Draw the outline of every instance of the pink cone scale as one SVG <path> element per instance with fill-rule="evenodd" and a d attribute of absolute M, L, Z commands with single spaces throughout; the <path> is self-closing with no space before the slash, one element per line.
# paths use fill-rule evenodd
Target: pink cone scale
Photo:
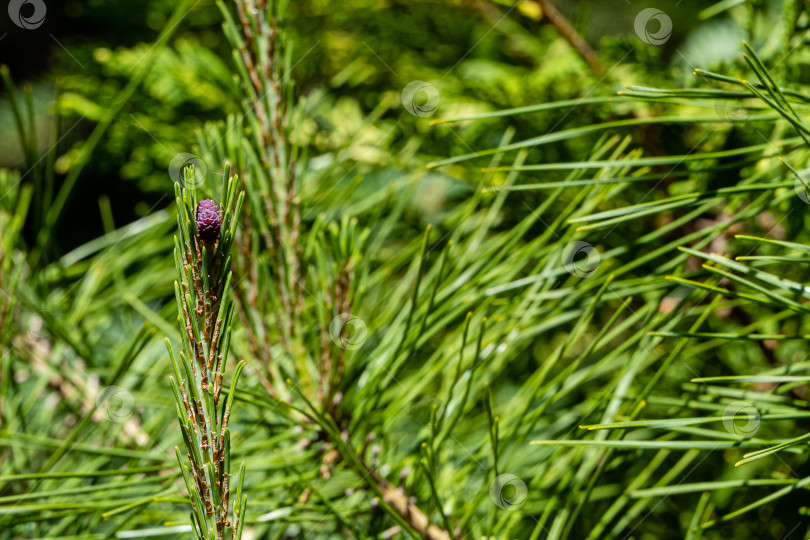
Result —
<path fill-rule="evenodd" d="M 197 206 L 196 217 L 197 230 L 204 245 L 211 245 L 215 243 L 219 237 L 221 226 L 221 220 L 218 208 L 215 202 L 209 199 L 206 199 L 199 202 Z"/>

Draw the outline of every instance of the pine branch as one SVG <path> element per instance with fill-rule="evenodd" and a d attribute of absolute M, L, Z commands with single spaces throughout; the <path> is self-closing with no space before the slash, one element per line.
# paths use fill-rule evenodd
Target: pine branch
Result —
<path fill-rule="evenodd" d="M 231 249 L 244 197 L 243 193 L 237 194 L 238 177 L 231 177 L 227 164 L 225 169 L 221 206 L 208 199 L 196 203 L 196 191 L 176 185 L 179 238 L 175 236 L 175 257 L 178 280 L 175 285 L 179 325 L 184 344 L 177 360 L 168 338 L 166 342 L 176 375 L 170 377 L 188 458 L 183 459 L 178 448 L 177 455 L 191 502 L 193 530 L 196 538 L 207 540 L 222 540 L 227 535 L 235 540 L 240 537 L 247 497 L 241 495 L 245 467 L 242 463 L 237 486 L 237 497 L 230 513 L 230 440 L 229 423 L 236 385 L 245 362 L 240 362 L 235 369 L 226 403 L 220 402 L 234 311 L 231 299 Z M 186 181 L 194 177 L 193 166 L 184 171 Z"/>

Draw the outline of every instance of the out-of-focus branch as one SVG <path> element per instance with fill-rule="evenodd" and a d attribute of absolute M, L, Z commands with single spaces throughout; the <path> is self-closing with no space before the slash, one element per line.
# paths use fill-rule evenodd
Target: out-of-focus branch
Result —
<path fill-rule="evenodd" d="M 594 72 L 599 75 L 603 74 L 605 70 L 599 59 L 597 54 L 572 26 L 567 19 L 556 7 L 550 0 L 537 0 L 541 7 L 544 14 L 552 24 L 556 27 L 559 32 L 577 51 L 589 65 Z"/>
<path fill-rule="evenodd" d="M 405 493 L 401 490 L 391 485 L 384 479 L 372 471 L 372 477 L 377 484 L 383 496 L 383 500 L 393 508 L 412 527 L 426 538 L 430 540 L 451 540 L 451 536 L 449 532 L 435 525 L 430 523 L 426 514 L 414 504 L 410 503 Z"/>

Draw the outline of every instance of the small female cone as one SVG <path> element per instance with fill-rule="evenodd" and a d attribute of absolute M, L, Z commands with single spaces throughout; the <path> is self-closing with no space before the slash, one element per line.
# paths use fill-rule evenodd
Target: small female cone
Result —
<path fill-rule="evenodd" d="M 204 245 L 213 245 L 219 238 L 221 227 L 221 218 L 216 203 L 208 198 L 199 202 L 196 211 L 196 222 L 200 237 Z"/>

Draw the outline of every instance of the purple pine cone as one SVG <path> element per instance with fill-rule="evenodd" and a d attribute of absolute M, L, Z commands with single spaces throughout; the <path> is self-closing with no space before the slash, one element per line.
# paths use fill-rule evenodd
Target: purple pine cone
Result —
<path fill-rule="evenodd" d="M 221 223 L 221 218 L 216 203 L 208 198 L 198 203 L 196 214 L 196 224 L 203 244 L 210 245 L 216 242 L 220 235 Z"/>

